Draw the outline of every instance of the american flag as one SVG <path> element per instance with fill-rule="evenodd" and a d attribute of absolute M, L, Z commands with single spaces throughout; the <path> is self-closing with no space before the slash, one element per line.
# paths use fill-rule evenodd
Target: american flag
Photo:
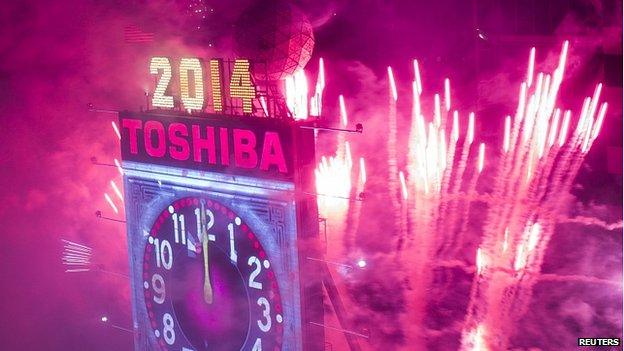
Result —
<path fill-rule="evenodd" d="M 135 25 L 128 25 L 124 27 L 124 39 L 125 43 L 148 43 L 154 41 L 154 33 L 149 32 L 145 32 Z"/>

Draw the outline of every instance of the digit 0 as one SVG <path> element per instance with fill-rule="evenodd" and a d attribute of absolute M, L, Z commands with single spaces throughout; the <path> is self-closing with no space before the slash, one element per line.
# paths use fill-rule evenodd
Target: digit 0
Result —
<path fill-rule="evenodd" d="M 202 110 L 204 105 L 203 71 L 201 61 L 196 58 L 182 58 L 180 64 L 180 81 L 181 99 L 186 110 Z M 190 90 L 190 85 L 189 72 L 193 72 L 194 90 L 194 97 L 191 97 Z"/>

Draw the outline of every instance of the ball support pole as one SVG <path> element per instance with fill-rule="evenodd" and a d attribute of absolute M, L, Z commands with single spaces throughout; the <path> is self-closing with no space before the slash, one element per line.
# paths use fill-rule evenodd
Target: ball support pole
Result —
<path fill-rule="evenodd" d="M 208 304 L 212 304 L 213 300 L 213 291 L 210 280 L 209 259 L 209 253 L 208 246 L 209 240 L 207 231 L 206 226 L 206 214 L 204 202 L 202 200 L 201 205 L 201 217 L 202 240 L 202 244 L 204 263 L 204 301 Z"/>

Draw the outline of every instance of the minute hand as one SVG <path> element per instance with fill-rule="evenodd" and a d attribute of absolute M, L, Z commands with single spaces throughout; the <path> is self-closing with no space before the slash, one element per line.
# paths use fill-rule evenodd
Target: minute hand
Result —
<path fill-rule="evenodd" d="M 208 242 L 209 242 L 207 230 L 206 226 L 206 212 L 205 207 L 202 201 L 201 208 L 201 228 L 202 232 L 201 234 L 204 263 L 204 299 L 207 304 L 212 304 L 213 300 L 213 292 L 210 280 L 209 257 Z"/>

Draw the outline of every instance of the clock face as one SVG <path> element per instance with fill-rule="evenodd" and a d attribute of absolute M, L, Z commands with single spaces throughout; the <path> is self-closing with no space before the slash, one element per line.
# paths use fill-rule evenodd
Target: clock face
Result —
<path fill-rule="evenodd" d="M 258 238 L 236 213 L 212 199 L 201 197 L 186 197 L 171 203 L 162 210 L 151 229 L 145 246 L 143 262 L 143 284 L 146 307 L 153 333 L 162 350 L 188 351 L 281 350 L 283 331 L 283 316 L 281 300 L 277 283 L 270 261 Z"/>

